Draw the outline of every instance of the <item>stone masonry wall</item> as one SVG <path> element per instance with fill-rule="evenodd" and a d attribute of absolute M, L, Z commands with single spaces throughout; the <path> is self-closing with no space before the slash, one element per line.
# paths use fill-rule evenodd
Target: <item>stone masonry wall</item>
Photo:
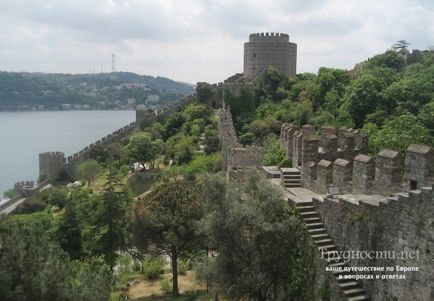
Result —
<path fill-rule="evenodd" d="M 39 154 L 39 175 L 51 178 L 55 177 L 63 168 L 74 175 L 77 165 L 84 161 L 89 160 L 92 152 L 97 147 L 106 146 L 114 142 L 129 136 L 144 120 L 151 124 L 157 121 L 158 118 L 164 118 L 175 112 L 180 110 L 196 100 L 196 95 L 191 95 L 185 97 L 178 101 L 162 109 L 156 111 L 145 109 L 136 110 L 136 121 L 129 124 L 111 133 L 97 141 L 85 147 L 80 151 L 69 156 L 65 160 L 64 153 L 60 152 L 48 152 Z"/>
<path fill-rule="evenodd" d="M 238 141 L 234 127 L 230 108 L 223 103 L 223 108 L 218 111 L 219 122 L 218 127 L 218 131 L 224 162 L 224 169 L 228 175 L 228 176 L 239 179 L 243 177 L 243 172 L 247 167 L 260 166 L 260 163 L 263 152 L 263 148 L 253 146 L 243 147 Z"/>
<path fill-rule="evenodd" d="M 337 187 L 340 193 L 371 194 L 378 194 L 387 195 L 407 189 L 417 189 L 434 183 L 434 151 L 430 146 L 413 144 L 409 146 L 404 156 L 394 150 L 380 150 L 375 159 L 367 154 L 367 137 L 358 130 L 343 128 L 337 130 L 328 126 L 321 128 L 318 139 L 313 127 L 309 125 L 304 125 L 301 130 L 294 129 L 291 124 L 286 123 L 281 126 L 280 144 L 286 151 L 288 159 L 292 160 L 293 167 L 299 167 L 302 172 L 302 181 L 305 187 L 325 194 L 331 186 Z M 318 169 L 314 172 L 312 168 Z"/>
<path fill-rule="evenodd" d="M 350 266 L 408 266 L 417 266 L 420 270 L 416 272 L 395 272 L 387 274 L 402 274 L 406 275 L 406 280 L 365 280 L 362 284 L 373 301 L 393 300 L 400 301 L 405 301 L 409 300 L 420 301 L 434 300 L 434 271 L 432 264 L 434 245 L 434 239 L 432 229 L 434 222 L 434 187 L 430 186 L 407 193 L 401 193 L 396 196 L 385 199 L 375 205 L 368 201 L 351 202 L 343 200 L 328 199 L 320 200 L 314 199 L 314 204 L 322 219 L 328 232 L 340 251 L 395 251 L 395 259 L 353 259 L 348 262 Z M 413 260 L 405 259 L 401 255 L 401 251 L 415 251 L 419 252 L 418 258 Z"/>

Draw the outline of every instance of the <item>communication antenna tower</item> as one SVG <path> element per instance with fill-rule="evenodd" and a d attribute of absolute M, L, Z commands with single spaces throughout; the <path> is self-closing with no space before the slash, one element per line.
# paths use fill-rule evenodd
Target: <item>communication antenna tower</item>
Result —
<path fill-rule="evenodd" d="M 115 66 L 116 60 L 116 56 L 114 52 L 112 54 L 112 72 L 116 72 L 116 64 Z"/>

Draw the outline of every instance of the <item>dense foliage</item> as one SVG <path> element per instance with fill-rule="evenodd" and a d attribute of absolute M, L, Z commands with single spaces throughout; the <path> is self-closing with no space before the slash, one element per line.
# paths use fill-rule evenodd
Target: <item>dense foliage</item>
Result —
<path fill-rule="evenodd" d="M 199 193 L 197 185 L 194 180 L 187 177 L 188 178 L 179 178 L 165 179 L 154 186 L 150 192 L 144 198 L 137 201 L 130 213 L 129 220 L 133 236 L 134 244 L 141 250 L 149 252 L 156 251 L 166 254 L 171 257 L 171 265 L 173 274 L 172 281 L 173 294 L 179 294 L 178 283 L 178 259 L 183 253 L 199 249 L 203 238 L 198 234 L 198 222 L 201 218 L 203 214 L 203 201 Z"/>
<path fill-rule="evenodd" d="M 243 144 L 264 144 L 270 134 L 278 135 L 281 123 L 291 121 L 296 127 L 309 123 L 314 125 L 317 129 L 323 125 L 342 126 L 361 128 L 369 135 L 372 153 L 383 147 L 387 147 L 402 151 L 411 143 L 419 143 L 432 144 L 434 132 L 434 84 L 434 51 L 423 51 L 413 50 L 411 53 L 398 47 L 393 50 L 389 50 L 357 65 L 351 71 L 321 67 L 317 74 L 303 73 L 291 78 L 285 78 L 273 67 L 268 68 L 264 82 L 251 93 L 245 93 L 240 97 L 229 97 L 226 102 L 231 105 L 236 129 Z"/>
<path fill-rule="evenodd" d="M 53 218 L 45 212 L 27 216 L 10 218 L 0 222 L 0 239 L 1 243 L 0 262 L 0 299 L 6 301 L 11 300 L 33 300 L 37 301 L 50 300 L 96 300 L 105 301 L 109 298 L 112 278 L 108 267 L 100 258 L 90 257 L 82 261 L 71 261 L 67 253 L 63 251 L 59 244 L 54 238 L 50 230 L 55 227 Z"/>
<path fill-rule="evenodd" d="M 207 197 L 207 204 L 206 215 L 201 224 L 201 228 L 206 234 L 208 247 L 218 255 L 209 264 L 209 278 L 217 285 L 220 292 L 229 300 L 254 300 L 258 301 L 273 300 L 312 300 L 313 270 L 313 246 L 309 241 L 308 236 L 301 221 L 297 218 L 294 211 L 284 199 L 280 191 L 270 183 L 258 172 L 253 170 L 248 172 L 242 184 L 228 183 L 224 176 L 210 175 L 204 179 L 203 188 L 204 193 Z"/>

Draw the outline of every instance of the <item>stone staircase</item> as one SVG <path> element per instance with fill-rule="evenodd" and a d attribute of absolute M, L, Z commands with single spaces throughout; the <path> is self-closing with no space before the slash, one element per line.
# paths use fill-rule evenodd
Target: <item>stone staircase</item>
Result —
<path fill-rule="evenodd" d="M 281 177 L 282 183 L 285 188 L 290 188 L 301 187 L 301 175 L 299 169 L 295 168 L 281 168 Z"/>
<path fill-rule="evenodd" d="M 342 267 L 342 268 L 348 266 L 342 258 L 337 259 L 333 258 L 329 258 L 326 254 L 328 254 L 327 251 L 337 251 L 337 248 L 328 234 L 314 206 L 312 201 L 308 202 L 300 202 L 296 203 L 300 216 L 306 225 L 308 233 L 318 249 L 320 253 L 324 252 L 325 258 L 329 267 L 333 268 Z M 360 283 L 354 280 L 348 279 L 339 279 L 339 277 L 349 273 L 347 272 L 337 271 L 333 271 L 333 274 L 341 290 L 346 297 L 348 301 L 363 301 L 370 300 Z"/>

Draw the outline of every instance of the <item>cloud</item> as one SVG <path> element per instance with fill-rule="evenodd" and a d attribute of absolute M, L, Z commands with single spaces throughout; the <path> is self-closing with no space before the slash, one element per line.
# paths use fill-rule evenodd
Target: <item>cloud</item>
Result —
<path fill-rule="evenodd" d="M 305 1 L 271 0 L 267 1 L 227 0 L 77 0 L 73 1 L 61 0 L 0 0 L 0 57 L 0 70 L 60 72 L 84 73 L 94 69 L 110 70 L 111 52 L 116 51 L 118 69 L 146 74 L 166 76 L 183 81 L 220 81 L 233 73 L 242 71 L 243 45 L 251 32 L 268 31 L 289 33 L 291 40 L 298 44 L 298 72 L 315 72 L 321 66 L 350 68 L 358 62 L 385 50 L 397 40 L 404 39 L 412 43 L 412 47 L 421 49 L 434 44 L 434 4 L 425 0 L 368 0 L 364 1 L 350 0 L 319 0 Z"/>

